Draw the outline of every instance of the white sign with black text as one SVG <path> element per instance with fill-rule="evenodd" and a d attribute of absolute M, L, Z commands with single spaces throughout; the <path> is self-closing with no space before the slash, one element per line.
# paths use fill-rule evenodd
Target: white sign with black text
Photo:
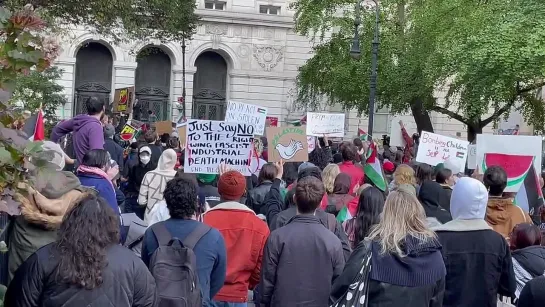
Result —
<path fill-rule="evenodd" d="M 307 135 L 312 136 L 325 137 L 323 136 L 332 137 L 344 137 L 345 115 L 344 113 L 316 113 L 309 112 L 307 115 Z"/>
<path fill-rule="evenodd" d="M 264 135 L 265 129 L 266 119 L 268 111 L 267 107 L 262 107 L 258 106 L 235 101 L 229 101 L 225 117 L 225 121 L 231 123 L 244 123 L 249 124 L 255 127 L 254 135 Z"/>
<path fill-rule="evenodd" d="M 416 159 L 417 162 L 425 163 L 434 166 L 440 163 L 450 162 L 459 168 L 451 171 L 454 173 L 464 172 L 468 153 L 469 142 L 462 140 L 428 132 L 422 131 Z"/>

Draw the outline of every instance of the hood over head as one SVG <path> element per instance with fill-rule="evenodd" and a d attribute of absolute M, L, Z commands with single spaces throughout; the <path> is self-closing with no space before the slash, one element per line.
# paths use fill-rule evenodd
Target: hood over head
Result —
<path fill-rule="evenodd" d="M 158 162 L 157 169 L 157 170 L 161 171 L 166 170 L 174 170 L 177 160 L 177 156 L 176 152 L 172 149 L 166 149 L 161 155 Z"/>
<path fill-rule="evenodd" d="M 474 219 L 484 219 L 486 215 L 486 211 L 488 199 L 488 193 L 484 185 L 478 180 L 468 177 L 462 177 L 453 188 L 450 203 L 450 208 L 453 219 L 471 220 Z"/>
<path fill-rule="evenodd" d="M 298 172 L 298 180 L 300 180 L 303 178 L 311 176 L 315 177 L 321 180 L 322 180 L 322 174 L 321 170 L 317 167 L 315 166 L 311 166 L 313 167 L 306 168 Z"/>
<path fill-rule="evenodd" d="M 305 170 L 305 169 L 317 167 L 312 163 L 310 162 L 302 162 L 304 163 L 300 164 L 298 168 L 298 172 L 299 174 Z"/>
<path fill-rule="evenodd" d="M 428 206 L 436 207 L 440 207 L 440 203 L 443 192 L 444 193 L 443 189 L 440 184 L 430 180 L 425 180 L 420 186 L 418 197 L 420 201 L 424 204 Z"/>
<path fill-rule="evenodd" d="M 341 173 L 335 178 L 334 182 L 334 186 L 333 193 L 336 194 L 349 194 L 350 191 L 351 179 L 349 175 L 345 173 Z"/>
<path fill-rule="evenodd" d="M 65 154 L 59 144 L 49 141 L 44 141 L 42 147 L 42 151 L 41 153 L 46 160 L 50 162 L 56 166 L 56 170 L 61 171 L 65 166 Z"/>

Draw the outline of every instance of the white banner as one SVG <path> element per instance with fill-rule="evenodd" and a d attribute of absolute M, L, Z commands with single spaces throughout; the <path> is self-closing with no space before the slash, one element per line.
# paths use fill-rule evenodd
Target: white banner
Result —
<path fill-rule="evenodd" d="M 467 165 L 468 169 L 476 169 L 477 163 L 477 153 L 476 155 L 477 149 L 477 145 L 473 144 L 472 144 L 468 146 L 468 152 Z"/>
<path fill-rule="evenodd" d="M 219 165 L 224 162 L 231 169 L 239 171 L 246 176 L 251 175 L 248 167 L 253 147 L 253 137 L 255 133 L 253 125 L 242 123 L 237 124 L 220 121 L 200 120 L 189 120 L 187 126 L 186 151 L 184 165 L 184 172 L 188 173 L 217 174 Z"/>
<path fill-rule="evenodd" d="M 235 101 L 229 101 L 225 117 L 225 121 L 231 123 L 244 123 L 252 125 L 255 127 L 255 135 L 264 135 L 264 131 L 265 127 L 267 114 L 268 110 L 267 108 Z"/>
<path fill-rule="evenodd" d="M 345 113 L 317 113 L 307 112 L 307 135 L 312 136 L 316 136 L 321 137 L 325 136 L 332 137 L 344 137 Z"/>
<path fill-rule="evenodd" d="M 398 116 L 394 116 L 391 122 L 390 133 L 390 146 L 397 146 L 401 147 L 405 146 L 405 143 L 403 139 L 402 134 L 401 127 L 399 123 L 401 119 L 402 118 Z"/>
<path fill-rule="evenodd" d="M 467 158 L 469 142 L 445 136 L 424 131 L 422 131 L 416 161 L 419 162 L 428 164 L 432 166 L 448 161 L 459 168 L 451 171 L 454 173 L 464 172 Z"/>

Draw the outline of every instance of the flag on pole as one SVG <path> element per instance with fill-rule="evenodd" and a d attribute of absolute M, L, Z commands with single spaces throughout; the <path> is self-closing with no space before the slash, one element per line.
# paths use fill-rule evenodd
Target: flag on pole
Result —
<path fill-rule="evenodd" d="M 24 125 L 23 130 L 27 135 L 29 140 L 34 141 L 41 141 L 45 140 L 45 132 L 43 112 L 40 108 L 37 113 L 31 116 L 26 120 Z"/>
<path fill-rule="evenodd" d="M 369 147 L 369 152 L 370 154 L 366 161 L 364 168 L 365 175 L 371 180 L 376 187 L 382 191 L 386 191 L 387 184 L 385 179 L 380 161 L 378 157 L 377 147 L 375 142 L 372 142 Z"/>
<path fill-rule="evenodd" d="M 290 121 L 288 121 L 288 124 L 291 124 L 295 126 L 301 126 L 306 124 L 307 120 L 307 116 L 305 114 L 305 116 L 298 120 Z"/>
<path fill-rule="evenodd" d="M 544 200 L 537 173 L 534 167 L 530 167 L 524 179 L 524 181 L 516 195 L 514 201 L 514 203 L 532 216 L 539 216 L 539 208 L 544 204 Z"/>

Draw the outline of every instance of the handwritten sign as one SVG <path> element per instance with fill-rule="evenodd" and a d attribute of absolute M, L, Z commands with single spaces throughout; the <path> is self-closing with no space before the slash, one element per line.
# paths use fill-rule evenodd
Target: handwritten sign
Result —
<path fill-rule="evenodd" d="M 253 125 L 255 128 L 255 135 L 263 135 L 264 133 L 266 121 L 266 116 L 268 111 L 266 107 L 262 107 L 235 101 L 229 101 L 228 107 L 226 112 L 225 121 L 231 123 L 243 123 Z"/>
<path fill-rule="evenodd" d="M 250 175 L 249 166 L 251 151 L 253 148 L 253 136 L 255 133 L 255 129 L 252 125 L 244 123 L 229 123 L 221 121 L 199 120 L 189 120 L 186 129 L 186 152 L 184 164 L 184 172 L 189 173 L 217 174 L 219 165 L 224 162 L 231 169 L 239 171 L 246 176 Z"/>
<path fill-rule="evenodd" d="M 468 146 L 468 152 L 467 165 L 468 169 L 476 169 L 477 163 L 477 145 L 473 144 Z"/>
<path fill-rule="evenodd" d="M 134 127 L 128 124 L 125 124 L 120 133 L 121 140 L 122 139 L 126 141 L 129 141 L 133 139 L 138 130 Z"/>
<path fill-rule="evenodd" d="M 308 112 L 307 115 L 307 135 L 312 136 L 317 136 L 321 137 L 325 136 L 332 137 L 344 137 L 345 113 L 316 113 Z"/>
<path fill-rule="evenodd" d="M 113 109 L 114 113 L 123 113 L 128 114 L 132 112 L 134 96 L 135 88 L 133 87 L 128 87 L 126 88 L 116 89 L 114 94 Z"/>
<path fill-rule="evenodd" d="M 425 163 L 432 166 L 449 161 L 459 169 L 451 170 L 455 173 L 464 172 L 467 158 L 469 142 L 441 135 L 423 131 L 421 136 L 416 159 L 417 162 Z"/>
<path fill-rule="evenodd" d="M 303 162 L 308 161 L 308 145 L 305 127 L 269 127 L 267 130 L 267 139 L 269 140 L 268 155 L 268 162 L 277 162 L 281 160 L 288 162 Z"/>

